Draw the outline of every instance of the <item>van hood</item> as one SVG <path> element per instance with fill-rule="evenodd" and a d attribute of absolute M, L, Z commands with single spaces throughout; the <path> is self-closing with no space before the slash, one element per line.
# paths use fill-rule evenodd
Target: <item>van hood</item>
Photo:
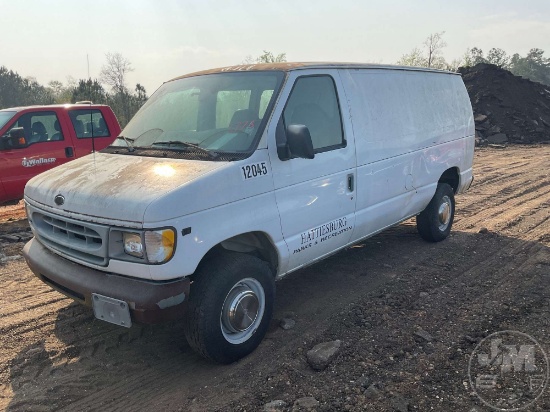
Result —
<path fill-rule="evenodd" d="M 95 153 L 52 169 L 35 177 L 28 182 L 25 189 L 26 198 L 55 209 L 87 216 L 142 223 L 146 209 L 155 200 L 198 177 L 223 166 L 227 162 L 213 162 L 189 160 L 180 160 L 100 153 Z M 56 204 L 54 199 L 58 195 L 64 196 L 63 204 Z"/>

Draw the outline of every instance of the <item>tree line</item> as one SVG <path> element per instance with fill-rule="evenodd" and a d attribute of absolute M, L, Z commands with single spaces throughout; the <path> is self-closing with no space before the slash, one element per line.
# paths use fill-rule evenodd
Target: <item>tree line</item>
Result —
<path fill-rule="evenodd" d="M 124 127 L 139 109 L 148 99 L 146 90 L 139 82 L 132 91 L 127 85 L 127 75 L 134 70 L 130 61 L 118 53 L 106 53 L 106 62 L 101 69 L 98 78 L 78 79 L 68 76 L 66 83 L 56 80 L 50 81 L 46 86 L 42 85 L 33 77 L 23 77 L 16 72 L 0 65 L 0 109 L 19 106 L 75 103 L 82 101 L 90 101 L 96 104 L 105 104 L 111 106 L 117 117 L 121 126 Z M 248 55 L 242 63 L 270 63 L 286 61 L 286 53 L 275 55 L 269 51 L 265 51 L 255 59 Z"/>
<path fill-rule="evenodd" d="M 429 35 L 420 47 L 416 47 L 410 52 L 402 56 L 397 63 L 399 65 L 423 67 L 457 71 L 459 67 L 470 67 L 480 63 L 487 63 L 496 65 L 511 72 L 515 75 L 530 79 L 530 80 L 548 85 L 550 85 L 550 58 L 544 57 L 544 50 L 533 47 L 524 57 L 517 53 L 509 55 L 502 49 L 498 48 L 492 48 L 485 54 L 482 49 L 475 47 L 467 49 L 463 56 L 448 62 L 443 55 L 443 50 L 447 45 L 443 38 L 445 32 L 434 33 Z"/>
<path fill-rule="evenodd" d="M 106 53 L 106 62 L 102 67 L 98 78 L 76 79 L 69 76 L 65 84 L 59 80 L 50 81 L 47 86 L 42 85 L 33 77 L 24 78 L 14 71 L 0 65 L 0 109 L 17 106 L 74 103 L 81 101 L 91 101 L 97 104 L 107 104 L 112 108 L 123 128 L 148 98 L 145 88 L 139 83 L 132 89 L 127 86 L 127 75 L 134 70 L 129 60 L 118 53 Z M 534 47 L 524 57 L 517 53 L 509 55 L 501 48 L 492 48 L 486 54 L 480 48 L 474 47 L 469 49 L 459 58 L 449 62 L 444 58 L 443 51 L 447 44 L 443 39 L 445 32 L 437 32 L 429 35 L 421 46 L 404 55 L 397 61 L 398 65 L 425 67 L 455 71 L 460 67 L 467 67 L 482 63 L 494 64 L 515 74 L 550 86 L 550 58 L 544 57 L 544 51 Z M 286 53 L 275 55 L 271 52 L 264 50 L 262 55 L 255 58 L 247 56 L 243 62 L 244 64 L 286 62 Z"/>
<path fill-rule="evenodd" d="M 79 79 L 77 80 L 69 76 L 65 84 L 59 80 L 50 81 L 47 86 L 39 84 L 35 78 L 31 77 L 24 78 L 16 72 L 8 69 L 4 66 L 0 66 L 0 109 L 20 106 L 75 103 L 81 101 L 91 101 L 95 104 L 105 104 L 111 106 L 117 117 L 122 128 L 148 99 L 146 89 L 139 82 L 132 91 L 127 85 L 127 74 L 134 70 L 129 60 L 125 58 L 119 53 L 106 53 L 106 62 L 102 67 L 98 78 Z"/>

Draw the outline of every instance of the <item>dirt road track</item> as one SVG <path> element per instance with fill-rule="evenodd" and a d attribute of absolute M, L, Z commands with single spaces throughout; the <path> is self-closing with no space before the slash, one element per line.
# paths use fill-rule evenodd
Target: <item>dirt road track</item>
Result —
<path fill-rule="evenodd" d="M 260 410 L 266 402 L 282 398 L 290 408 L 297 397 L 314 396 L 320 403 L 319 410 L 392 410 L 396 398 L 408 402 L 410 410 L 462 411 L 485 410 L 466 384 L 468 356 L 481 338 L 499 330 L 514 329 L 533 335 L 550 355 L 550 146 L 479 150 L 475 156 L 475 184 L 468 193 L 457 198 L 457 215 L 451 238 L 436 245 L 421 241 L 412 220 L 278 282 L 274 325 L 259 349 L 247 358 L 230 366 L 213 365 L 197 357 L 187 346 L 181 325 L 176 322 L 158 326 L 135 326 L 126 330 L 95 320 L 90 310 L 75 304 L 35 279 L 18 255 L 24 242 L 1 239 L 7 233 L 24 233 L 24 221 L 2 222 L 7 216 L 0 211 L 0 256 L 4 256 L 0 269 L 0 408 L 17 411 L 41 410 L 249 410 Z M 324 372 L 314 372 L 306 363 L 304 355 L 315 343 L 340 338 L 344 345 L 338 358 Z M 296 321 L 295 328 L 285 331 L 277 327 L 279 319 L 289 311 Z M 548 391 L 530 410 L 550 410 L 550 398 Z M 369 397 L 362 385 L 368 380 L 380 390 L 376 397 Z M 430 333 L 433 341 L 418 340 L 414 333 L 419 327 Z M 483 226 L 489 233 L 478 233 Z"/>

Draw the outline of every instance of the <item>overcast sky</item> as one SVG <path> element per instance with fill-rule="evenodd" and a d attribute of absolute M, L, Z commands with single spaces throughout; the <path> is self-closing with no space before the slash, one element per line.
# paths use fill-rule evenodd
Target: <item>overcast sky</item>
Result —
<path fill-rule="evenodd" d="M 23 76 L 33 76 L 43 84 L 55 79 L 66 83 L 67 76 L 87 78 L 87 54 L 91 78 L 98 77 L 107 52 L 119 52 L 131 62 L 135 70 L 128 78 L 128 85 L 133 88 L 137 82 L 143 83 L 150 95 L 163 81 L 192 71 L 241 63 L 248 55 L 256 57 L 267 49 L 275 54 L 286 52 L 288 61 L 335 61 L 393 63 L 415 47 L 419 47 L 430 33 L 445 31 L 444 39 L 448 44 L 444 51 L 445 58 L 450 61 L 463 55 L 467 48 L 477 46 L 486 52 L 493 47 L 524 55 L 532 48 L 542 48 L 550 58 L 550 0 L 461 0 L 453 2 L 438 0 L 329 0 L 304 1 L 296 0 L 210 0 L 194 1 L 172 0 L 33 0 L 0 0 L 0 64 L 16 71 Z"/>

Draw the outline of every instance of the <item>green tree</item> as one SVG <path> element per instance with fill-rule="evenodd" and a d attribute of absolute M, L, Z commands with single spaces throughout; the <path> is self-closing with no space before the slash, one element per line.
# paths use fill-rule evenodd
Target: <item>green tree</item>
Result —
<path fill-rule="evenodd" d="M 54 99 L 51 91 L 38 83 L 35 78 L 31 77 L 23 78 L 17 73 L 2 66 L 0 68 L 0 108 L 38 104 L 48 104 L 53 103 Z"/>
<path fill-rule="evenodd" d="M 148 99 L 146 89 L 142 85 L 138 83 L 135 88 L 135 94 L 131 96 L 131 114 L 132 118 L 133 116 L 141 107 L 147 100 Z"/>
<path fill-rule="evenodd" d="M 107 64 L 103 65 L 100 74 L 100 80 L 112 88 L 114 92 L 121 93 L 127 91 L 126 82 L 128 73 L 134 71 L 129 60 L 125 58 L 119 53 L 106 53 Z"/>
<path fill-rule="evenodd" d="M 65 103 L 81 101 L 91 101 L 97 104 L 107 104 L 111 106 L 118 118 L 121 126 L 125 126 L 130 119 L 148 99 L 146 89 L 139 82 L 135 88 L 135 94 L 126 87 L 126 74 L 132 70 L 130 63 L 119 54 L 109 55 L 106 71 L 102 69 L 102 74 L 105 74 L 104 82 L 111 86 L 111 92 L 106 91 L 98 79 L 83 79 L 75 80 L 72 76 L 67 76 L 66 87 L 62 82 L 55 80 L 49 82 L 47 87 L 41 86 L 34 77 L 23 78 L 17 73 L 0 65 L 0 108 L 31 105 L 42 105 L 56 103 Z"/>
<path fill-rule="evenodd" d="M 255 58 L 251 56 L 247 56 L 243 62 L 243 64 L 267 63 L 274 63 L 285 62 L 287 61 L 286 57 L 286 53 L 281 53 L 275 56 L 272 52 L 264 50 L 262 55 Z"/>
<path fill-rule="evenodd" d="M 476 47 L 471 48 L 473 49 L 467 49 L 467 50 L 463 58 L 463 65 L 466 67 L 470 67 L 480 63 L 486 63 L 487 61 L 484 56 L 483 50 Z"/>
<path fill-rule="evenodd" d="M 522 57 L 517 53 L 512 56 L 509 66 L 510 70 L 513 74 L 527 78 L 533 81 L 542 83 L 550 86 L 550 59 L 544 57 L 544 51 L 533 47 L 525 57 Z"/>
<path fill-rule="evenodd" d="M 54 100 L 54 103 L 58 104 L 62 104 L 71 102 L 74 89 L 77 87 L 77 83 L 74 79 L 70 78 L 66 87 L 61 81 L 53 80 L 48 83 L 48 89 L 52 95 Z"/>
<path fill-rule="evenodd" d="M 107 98 L 107 94 L 102 86 L 97 79 L 93 80 L 91 79 L 83 80 L 85 79 L 80 79 L 77 86 L 73 88 L 72 92 L 71 101 L 73 103 L 80 101 L 90 101 L 96 104 L 106 104 L 108 100 Z"/>
<path fill-rule="evenodd" d="M 123 57 L 121 53 L 106 53 L 107 63 L 102 68 L 100 74 L 100 80 L 104 83 L 111 87 L 111 105 L 115 111 L 121 125 L 127 124 L 131 117 L 131 95 L 126 85 L 127 75 L 134 70 L 129 60 Z"/>
<path fill-rule="evenodd" d="M 24 104 L 23 101 L 24 98 L 23 93 L 23 79 L 17 73 L 2 66 L 0 69 L 0 108 L 11 107 Z"/>
<path fill-rule="evenodd" d="M 49 89 L 39 84 L 34 77 L 28 77 L 23 80 L 24 89 L 24 99 L 25 105 L 39 104 L 50 104 L 54 103 L 54 98 L 52 94 Z"/>
<path fill-rule="evenodd" d="M 430 34 L 425 41 L 424 44 L 426 51 L 427 57 L 426 55 L 427 67 L 430 68 L 432 67 L 437 68 L 443 68 L 446 64 L 444 59 L 442 55 L 442 49 L 446 47 L 447 43 L 443 39 L 443 35 L 446 33 L 443 30 L 442 32 Z"/>
<path fill-rule="evenodd" d="M 146 101 L 148 97 L 147 96 L 146 90 L 145 87 L 144 87 L 138 83 L 136 86 L 135 90 L 136 94 L 136 99 L 140 105 L 143 105 Z"/>
<path fill-rule="evenodd" d="M 398 65 L 411 66 L 424 67 L 442 69 L 448 69 L 449 65 L 445 60 L 442 54 L 442 50 L 446 47 L 446 43 L 443 39 L 444 31 L 438 33 L 430 34 L 423 43 L 424 47 L 421 49 L 415 48 L 409 53 L 402 56 L 397 63 Z"/>
<path fill-rule="evenodd" d="M 398 65 L 404 66 L 427 67 L 427 62 L 425 57 L 420 49 L 414 48 L 411 52 L 402 56 L 397 62 Z"/>
<path fill-rule="evenodd" d="M 460 67 L 463 66 L 463 59 L 454 59 L 449 63 L 447 64 L 446 69 L 446 70 L 450 71 L 457 72 Z"/>
<path fill-rule="evenodd" d="M 491 48 L 487 54 L 486 59 L 488 63 L 493 64 L 505 69 L 509 67 L 510 63 L 510 58 L 503 49 L 497 48 Z"/>
<path fill-rule="evenodd" d="M 257 58 L 257 62 L 260 63 L 273 63 L 286 62 L 286 53 L 281 53 L 276 56 L 271 52 L 269 51 L 264 50 L 262 55 L 261 55 Z"/>
<path fill-rule="evenodd" d="M 64 88 L 64 86 L 62 82 L 55 80 L 53 80 L 48 83 L 48 87 L 55 98 L 56 98 L 63 92 Z"/>

